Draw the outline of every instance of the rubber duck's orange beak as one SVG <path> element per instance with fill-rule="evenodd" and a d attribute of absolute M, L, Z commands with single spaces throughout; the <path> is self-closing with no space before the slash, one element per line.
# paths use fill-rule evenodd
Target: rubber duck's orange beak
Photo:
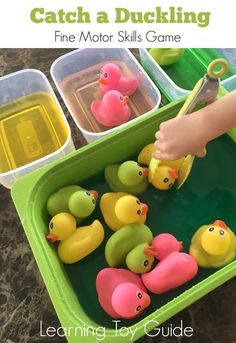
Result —
<path fill-rule="evenodd" d="M 58 240 L 58 236 L 57 235 L 53 233 L 49 233 L 46 237 L 47 240 L 51 243 L 53 243 L 57 241 Z"/>
<path fill-rule="evenodd" d="M 227 230 L 227 226 L 224 221 L 220 220 L 216 220 L 213 224 L 215 226 L 221 227 L 223 229 Z"/>
<path fill-rule="evenodd" d="M 145 179 L 148 175 L 148 168 L 143 168 L 143 175 Z"/>
<path fill-rule="evenodd" d="M 90 190 L 89 193 L 91 193 L 93 196 L 96 201 L 98 198 L 98 192 L 97 192 L 94 190 Z"/>
<path fill-rule="evenodd" d="M 148 205 L 147 205 L 143 203 L 141 203 L 141 216 L 143 216 L 147 214 L 148 210 Z"/>
<path fill-rule="evenodd" d="M 143 300 L 142 304 L 143 308 L 146 308 L 150 305 L 151 301 L 150 297 L 147 293 L 143 293 Z"/>
<path fill-rule="evenodd" d="M 150 246 L 145 248 L 144 247 L 144 252 L 147 256 L 152 257 L 156 257 L 156 251 L 154 247 Z"/>
<path fill-rule="evenodd" d="M 129 96 L 124 96 L 124 104 L 127 105 L 129 101 Z"/>
<path fill-rule="evenodd" d="M 105 80 L 106 79 L 101 78 L 99 79 L 99 83 L 105 85 L 109 83 Z"/>
<path fill-rule="evenodd" d="M 175 169 L 169 169 L 168 171 L 169 175 L 173 177 L 175 180 L 178 179 L 179 175 L 177 170 Z"/>

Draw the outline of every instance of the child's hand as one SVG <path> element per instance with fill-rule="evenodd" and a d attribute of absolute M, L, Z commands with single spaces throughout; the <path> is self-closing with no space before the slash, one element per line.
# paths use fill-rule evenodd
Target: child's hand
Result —
<path fill-rule="evenodd" d="M 168 121 L 161 123 L 159 131 L 155 134 L 156 140 L 155 145 L 158 151 L 153 154 L 153 158 L 154 157 L 160 160 L 174 160 L 180 158 L 189 154 L 195 155 L 199 157 L 203 157 L 206 155 L 206 151 L 205 146 L 207 142 L 207 136 L 201 120 L 201 117 L 194 114 L 186 115 L 182 117 L 172 119 Z"/>
<path fill-rule="evenodd" d="M 155 144 L 159 152 L 154 152 L 153 157 L 162 160 L 170 160 L 177 159 L 190 154 L 202 157 L 206 155 L 206 151 L 205 147 L 208 142 L 226 132 L 230 129 L 236 127 L 236 91 L 235 91 L 228 94 L 222 98 L 203 108 L 191 114 L 180 117 L 164 122 L 160 125 L 160 129 L 156 134 L 156 140 Z"/>

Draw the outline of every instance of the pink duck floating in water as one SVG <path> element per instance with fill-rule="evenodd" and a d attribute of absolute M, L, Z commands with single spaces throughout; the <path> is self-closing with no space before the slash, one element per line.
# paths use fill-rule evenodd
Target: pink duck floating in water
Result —
<path fill-rule="evenodd" d="M 112 127 L 120 125 L 128 121 L 130 117 L 131 113 L 131 109 L 128 105 L 129 98 L 128 96 L 124 96 L 116 90 L 112 90 L 103 95 L 103 100 L 96 100 L 92 101 L 91 106 L 91 110 L 96 120 L 101 124 L 108 127 Z"/>
<path fill-rule="evenodd" d="M 103 95 L 104 94 L 108 91 L 112 90 L 116 90 L 125 95 L 131 96 L 136 90 L 138 86 L 138 80 L 136 77 L 132 76 L 122 76 L 122 74 L 120 69 L 116 64 L 110 63 L 106 63 L 102 68 L 100 72 L 99 85 L 100 83 L 100 91 Z"/>
<path fill-rule="evenodd" d="M 153 293 L 158 294 L 162 294 L 167 292 L 184 284 L 190 280 L 195 277 L 198 271 L 198 266 L 194 258 L 190 255 L 185 253 L 179 252 L 172 252 L 159 263 L 157 265 L 152 271 L 146 273 L 141 276 L 143 282 L 146 288 Z"/>
<path fill-rule="evenodd" d="M 98 299 L 101 306 L 107 314 L 114 318 L 123 318 L 127 319 L 135 317 L 142 313 L 144 309 L 150 305 L 150 298 L 142 282 L 140 277 L 134 273 L 128 270 L 124 269 L 108 268 L 103 268 L 98 274 L 96 280 L 96 287 L 98 295 Z"/>
<path fill-rule="evenodd" d="M 179 241 L 172 235 L 168 233 L 164 233 L 157 235 L 153 240 L 150 247 L 145 248 L 145 252 L 150 256 L 154 256 L 157 260 L 161 261 L 171 253 L 174 252 L 180 252 L 183 248 L 183 243 Z"/>

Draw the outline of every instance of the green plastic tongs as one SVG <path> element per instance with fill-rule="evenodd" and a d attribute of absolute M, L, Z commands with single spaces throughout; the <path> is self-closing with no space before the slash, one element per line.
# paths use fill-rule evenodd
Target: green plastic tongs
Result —
<path fill-rule="evenodd" d="M 207 70 L 207 74 L 203 75 L 205 76 L 197 82 L 194 88 L 189 95 L 187 99 L 177 116 L 181 116 L 183 115 L 192 113 L 193 109 L 194 109 L 195 105 L 201 101 L 204 101 L 205 105 L 212 103 L 217 97 L 219 91 L 220 83 L 220 78 L 226 74 L 228 70 L 228 64 L 226 60 L 222 59 L 216 59 L 210 63 Z"/>

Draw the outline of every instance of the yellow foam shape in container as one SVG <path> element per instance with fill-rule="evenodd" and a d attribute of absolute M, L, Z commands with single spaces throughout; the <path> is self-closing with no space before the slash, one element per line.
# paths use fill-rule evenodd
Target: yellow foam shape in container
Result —
<path fill-rule="evenodd" d="M 59 108 L 53 97 L 46 93 L 38 92 L 26 96 L 9 103 L 0 106 L 0 172 L 3 173 L 17 168 L 32 162 L 52 153 L 60 148 L 65 142 L 68 136 L 68 130 L 64 122 Z"/>

